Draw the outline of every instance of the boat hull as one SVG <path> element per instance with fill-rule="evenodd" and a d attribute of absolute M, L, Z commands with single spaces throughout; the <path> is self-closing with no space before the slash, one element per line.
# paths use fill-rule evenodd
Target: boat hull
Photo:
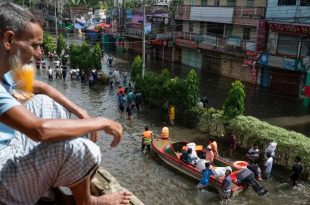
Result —
<path fill-rule="evenodd" d="M 175 155 L 169 150 L 173 148 L 173 146 L 174 142 L 170 140 L 158 139 L 154 139 L 152 142 L 152 150 L 167 164 L 184 174 L 187 175 L 196 180 L 200 180 L 201 178 L 201 172 L 193 166 L 186 163 L 181 160 Z M 211 176 L 209 181 L 209 185 L 210 187 L 215 189 L 219 192 L 221 189 L 222 185 L 223 177 L 216 179 L 215 176 Z M 219 157 L 218 156 L 215 160 L 215 161 L 223 166 L 231 166 L 234 170 L 232 174 L 233 175 L 235 176 L 238 171 L 238 168 L 234 167 L 234 165 L 230 163 Z M 245 187 L 234 182 L 232 185 L 232 197 L 236 196 L 238 194 L 243 191 Z M 187 142 L 183 142 L 184 145 Z"/>

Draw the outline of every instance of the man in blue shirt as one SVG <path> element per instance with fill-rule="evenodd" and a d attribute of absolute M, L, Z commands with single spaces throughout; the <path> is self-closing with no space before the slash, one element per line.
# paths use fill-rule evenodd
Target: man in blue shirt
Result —
<path fill-rule="evenodd" d="M 202 170 L 202 176 L 198 185 L 197 186 L 199 190 L 205 189 L 208 185 L 209 179 L 212 174 L 213 176 L 213 173 L 211 169 L 210 170 L 211 164 L 208 160 L 205 164 L 205 166 L 206 168 Z"/>
<path fill-rule="evenodd" d="M 96 142 L 98 136 L 97 131 L 102 130 L 114 137 L 111 146 L 115 146 L 119 143 L 122 136 L 122 126 L 118 123 L 103 117 L 92 118 L 81 108 L 68 99 L 58 91 L 45 83 L 34 80 L 31 86 L 35 95 L 24 105 L 20 104 L 12 95 L 12 84 L 6 78 L 5 74 L 11 71 L 14 76 L 30 66 L 38 59 L 42 58 L 41 47 L 43 40 L 43 24 L 39 16 L 19 6 L 9 3 L 1 3 L 0 9 L 0 124 L 0 204 L 18 205 L 23 204 L 35 204 L 51 187 L 65 186 L 70 187 L 77 205 L 106 204 L 129 204 L 131 192 L 118 192 L 113 194 L 96 197 L 90 194 L 90 184 L 91 176 L 95 171 L 101 160 L 100 148 L 90 140 L 82 136 L 92 132 L 91 139 Z M 81 119 L 69 119 L 69 112 L 74 114 Z"/>

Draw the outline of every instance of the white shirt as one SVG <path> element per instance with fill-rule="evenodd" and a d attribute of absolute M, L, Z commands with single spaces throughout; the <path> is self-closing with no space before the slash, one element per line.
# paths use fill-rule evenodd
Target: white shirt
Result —
<path fill-rule="evenodd" d="M 204 168 L 205 170 L 205 163 L 208 161 L 204 159 L 199 159 L 196 163 L 196 167 L 199 171 L 200 173 Z"/>
<path fill-rule="evenodd" d="M 271 157 L 267 159 L 264 166 L 265 166 L 265 172 L 267 173 L 271 173 L 273 161 L 273 158 Z"/>

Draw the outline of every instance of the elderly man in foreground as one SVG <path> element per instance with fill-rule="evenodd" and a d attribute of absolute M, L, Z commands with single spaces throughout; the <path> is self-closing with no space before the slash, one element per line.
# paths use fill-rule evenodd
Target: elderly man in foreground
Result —
<path fill-rule="evenodd" d="M 26 9 L 10 3 L 2 3 L 0 7 L 0 75 L 1 79 L 0 88 L 0 204 L 19 205 L 34 205 L 51 187 L 66 186 L 70 188 L 78 205 L 88 205 L 92 204 L 103 205 L 129 204 L 131 192 L 122 192 L 96 197 L 91 195 L 90 190 L 91 177 L 100 163 L 101 155 L 99 147 L 88 138 L 76 136 L 86 136 L 91 133 L 92 139 L 96 140 L 97 136 L 96 132 L 101 130 L 113 136 L 112 148 L 119 143 L 122 136 L 122 127 L 119 123 L 103 117 L 92 118 L 82 109 L 76 105 L 55 89 L 45 83 L 34 80 L 31 65 L 35 62 L 35 58 L 40 58 L 42 54 L 40 49 L 43 39 L 43 25 L 40 17 Z M 22 106 L 12 95 L 12 87 L 15 82 L 22 89 L 36 94 Z M 69 119 L 70 112 L 76 115 L 80 119 Z"/>

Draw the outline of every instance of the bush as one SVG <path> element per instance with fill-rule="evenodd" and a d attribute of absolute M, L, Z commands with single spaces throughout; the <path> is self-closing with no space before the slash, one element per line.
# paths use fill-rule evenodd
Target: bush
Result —
<path fill-rule="evenodd" d="M 140 77 L 142 76 L 142 60 L 140 56 L 139 55 L 135 57 L 133 62 L 132 65 L 131 77 L 132 81 L 136 83 L 136 82 L 139 78 Z"/>
<path fill-rule="evenodd" d="M 44 33 L 43 40 L 43 46 L 45 53 L 52 52 L 56 51 L 56 43 L 54 39 L 50 34 Z"/>
<path fill-rule="evenodd" d="M 101 50 L 99 45 L 98 44 L 92 49 L 85 43 L 84 42 L 81 46 L 75 45 L 71 45 L 69 50 L 71 66 L 74 68 L 79 67 L 79 68 L 85 70 L 86 72 L 90 72 L 94 67 L 97 70 L 101 70 Z"/>
<path fill-rule="evenodd" d="M 256 143 L 262 148 L 270 143 L 269 142 L 274 140 L 278 143 L 276 153 L 277 153 L 276 160 L 277 163 L 286 166 L 290 166 L 293 162 L 294 157 L 298 155 L 298 156 L 302 157 L 304 164 L 309 167 L 310 165 L 310 138 L 298 133 L 291 131 L 286 130 L 286 129 L 271 125 L 256 118 L 249 116 L 239 116 L 229 121 L 229 129 L 235 130 L 238 136 L 238 141 L 243 147 L 248 148 L 251 144 Z"/>
<path fill-rule="evenodd" d="M 233 83 L 232 82 L 232 87 L 229 92 L 229 94 L 224 104 L 223 108 L 224 112 L 224 116 L 230 119 L 243 114 L 244 110 L 244 101 L 245 95 L 244 86 L 241 82 L 241 81 L 238 80 Z"/>
<path fill-rule="evenodd" d="M 66 43 L 64 38 L 62 34 L 59 34 L 57 38 L 57 43 L 56 52 L 59 57 L 61 57 L 61 56 L 63 52 L 66 47 Z"/>
<path fill-rule="evenodd" d="M 186 118 L 187 118 L 186 122 L 195 127 L 212 135 L 220 136 L 227 131 L 234 130 L 237 136 L 238 143 L 240 147 L 248 149 L 255 142 L 260 148 L 263 151 L 266 146 L 272 141 L 276 141 L 277 145 L 275 163 L 290 168 L 292 165 L 295 156 L 300 156 L 306 168 L 310 166 L 310 138 L 298 133 L 281 128 L 262 121 L 254 117 L 241 115 L 229 120 L 223 117 L 223 111 L 211 108 L 207 110 L 207 109 L 196 107 L 185 111 Z M 228 126 L 225 126 L 226 122 Z"/>

